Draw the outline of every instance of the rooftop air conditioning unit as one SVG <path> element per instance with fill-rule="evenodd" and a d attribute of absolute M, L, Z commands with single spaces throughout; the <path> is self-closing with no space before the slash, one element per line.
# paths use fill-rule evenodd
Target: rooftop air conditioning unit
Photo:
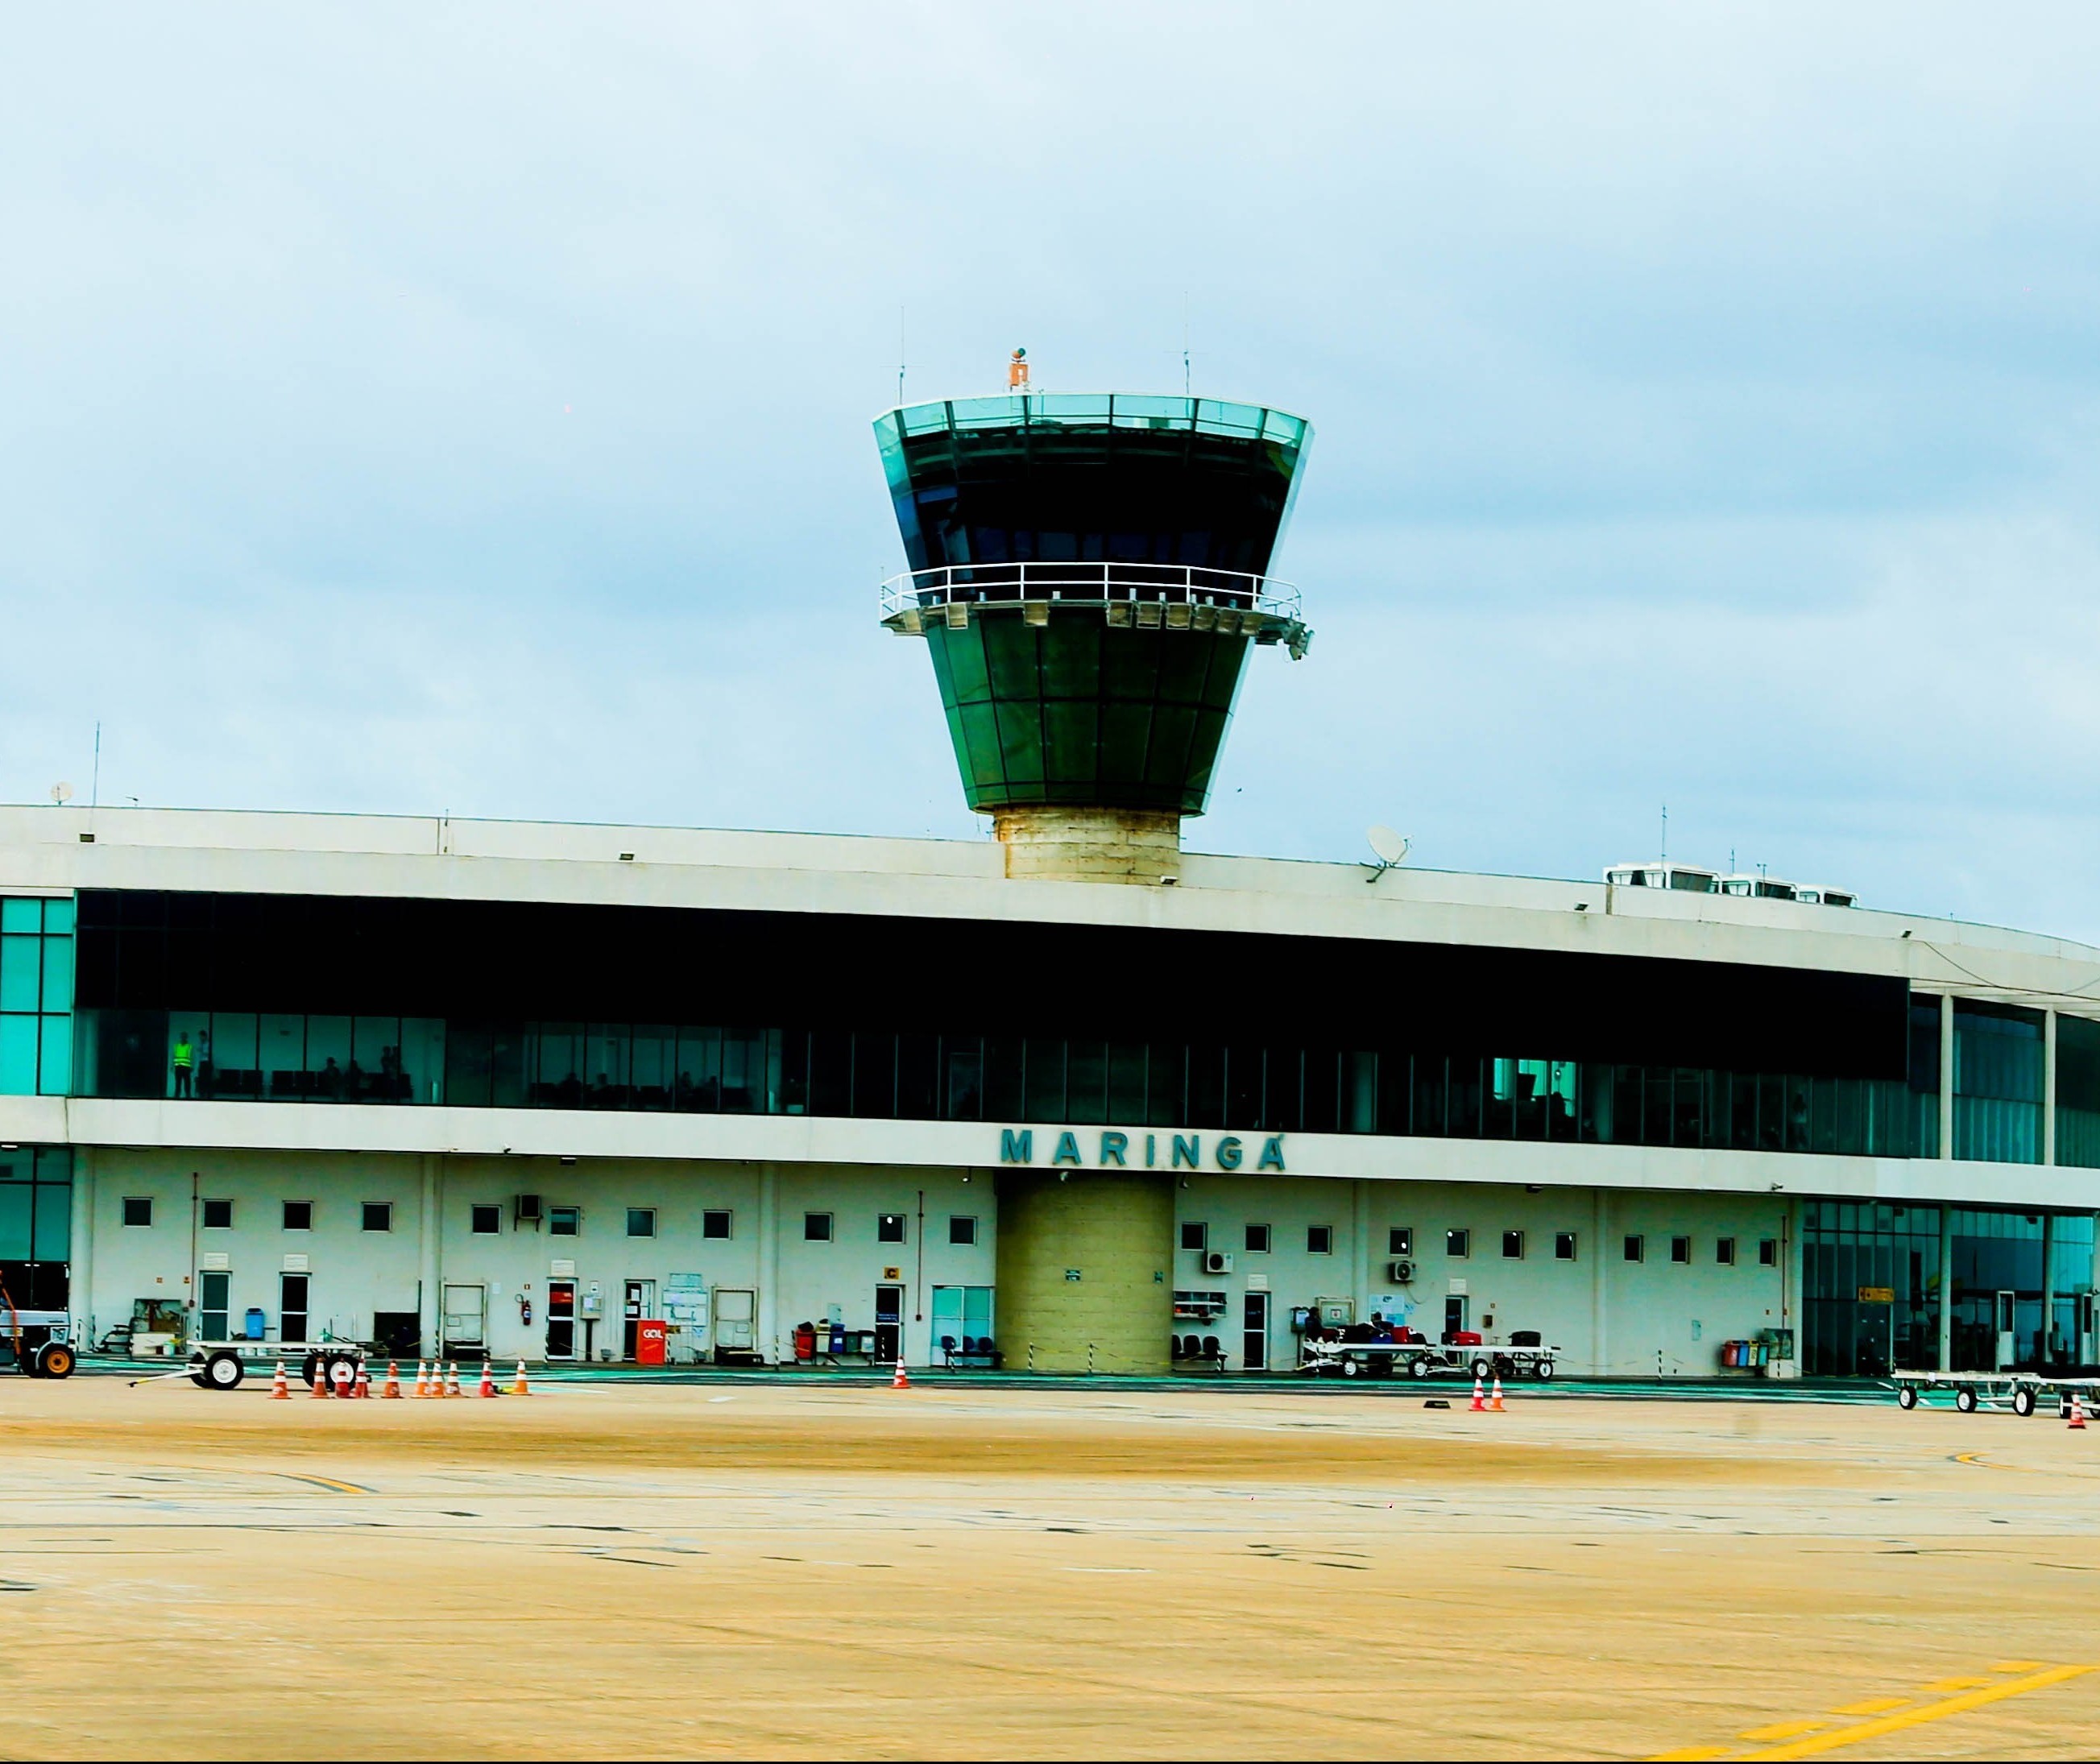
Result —
<path fill-rule="evenodd" d="M 1224 1275 L 1233 1272 L 1233 1258 L 1232 1253 L 1219 1250 L 1205 1250 L 1202 1255 L 1202 1271 L 1207 1275 Z"/>
<path fill-rule="evenodd" d="M 1391 1281 L 1396 1285 L 1406 1285 L 1411 1283 L 1414 1277 L 1414 1266 L 1410 1259 L 1401 1259 L 1392 1261 L 1389 1264 L 1388 1275 Z"/>
<path fill-rule="evenodd" d="M 541 1197 L 536 1194 L 522 1194 L 516 1197 L 514 1202 L 514 1224 L 531 1224 L 536 1228 L 542 1221 Z"/>

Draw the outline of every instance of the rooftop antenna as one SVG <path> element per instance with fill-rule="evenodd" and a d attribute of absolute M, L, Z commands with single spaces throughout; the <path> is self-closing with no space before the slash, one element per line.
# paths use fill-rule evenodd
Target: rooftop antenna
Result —
<path fill-rule="evenodd" d="M 1017 346 L 1012 351 L 1008 365 L 1008 386 L 1010 391 L 1026 393 L 1029 388 L 1030 370 L 1025 347 Z"/>
<path fill-rule="evenodd" d="M 71 799 L 73 794 L 73 787 L 69 783 L 62 781 L 53 785 L 49 792 L 51 799 L 55 805 L 62 805 Z"/>
<path fill-rule="evenodd" d="M 900 408 L 904 403 L 907 359 L 905 337 L 905 307 L 900 304 L 899 315 L 899 358 L 898 392 L 898 402 Z"/>
<path fill-rule="evenodd" d="M 1183 356 L 1185 385 L 1185 397 L 1192 396 L 1189 307 L 1188 293 L 1185 289 L 1185 332 Z"/>
<path fill-rule="evenodd" d="M 1661 836 L 1659 857 L 1661 862 L 1667 863 L 1667 831 L 1668 815 L 1667 806 L 1665 802 L 1661 808 Z"/>
<path fill-rule="evenodd" d="M 102 726 L 99 720 L 95 723 L 93 770 L 91 776 L 91 789 L 90 805 L 91 808 L 99 806 L 99 776 Z"/>
<path fill-rule="evenodd" d="M 1389 827 L 1375 823 L 1367 830 L 1366 839 L 1378 862 L 1362 865 L 1370 873 L 1365 879 L 1367 884 L 1374 884 L 1386 871 L 1404 862 L 1411 848 L 1411 841 Z"/>

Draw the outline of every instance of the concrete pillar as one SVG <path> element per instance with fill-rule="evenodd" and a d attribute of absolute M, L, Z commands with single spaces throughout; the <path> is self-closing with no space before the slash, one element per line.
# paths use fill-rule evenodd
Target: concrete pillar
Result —
<path fill-rule="evenodd" d="M 1951 1202 L 1942 1205 L 1939 1244 L 1939 1306 L 1938 1317 L 1938 1370 L 1952 1371 L 1952 1323 L 1954 1209 Z"/>
<path fill-rule="evenodd" d="M 1030 1369 L 1042 1371 L 1158 1374 L 1170 1370 L 1169 1337 L 1174 1327 L 1170 1272 L 1173 1266 L 1174 1196 L 1171 1177 L 1140 1173 L 1008 1171 L 999 1173 L 997 1259 L 999 1334 L 1009 1369 Z"/>
<path fill-rule="evenodd" d="M 1945 1161 L 1953 1158 L 1954 1086 L 1956 1062 L 1953 997 L 1951 994 L 1943 994 L 1941 1002 L 1941 1024 L 1939 1107 L 1939 1157 Z"/>
<path fill-rule="evenodd" d="M 778 1171 L 774 1165 L 761 1165 L 759 1180 L 757 1284 L 759 1288 L 757 1346 L 775 1364 L 780 1360 L 779 1298 L 779 1246 Z"/>
<path fill-rule="evenodd" d="M 419 1332 L 422 1352 L 435 1355 L 441 1351 L 443 1263 L 441 1245 L 442 1228 L 441 1154 L 426 1153 L 421 1156 L 420 1277 Z"/>
<path fill-rule="evenodd" d="M 1352 1229 L 1352 1295 L 1355 1316 L 1361 1321 L 1368 1319 L 1371 1284 L 1371 1181 L 1360 1178 L 1352 1184 L 1353 1212 Z"/>
<path fill-rule="evenodd" d="M 2045 1091 L 2043 1105 L 2041 1163 L 2053 1166 L 2057 1162 L 2057 1076 L 2058 1014 L 2053 1008 L 2045 1012 Z"/>
<path fill-rule="evenodd" d="M 2043 1213 L 2042 1264 L 2040 1283 L 2041 1314 L 2036 1358 L 2038 1363 L 2045 1365 L 2050 1359 L 2049 1339 L 2054 1321 L 2053 1309 L 2054 1292 L 2052 1274 L 2057 1219 L 2054 1213 Z"/>
<path fill-rule="evenodd" d="M 1608 1349 L 1608 1286 L 1610 1218 L 1608 1190 L 1600 1187 L 1593 1191 L 1590 1259 L 1592 1272 L 1592 1374 L 1598 1376 L 1607 1375 L 1611 1369 Z"/>
<path fill-rule="evenodd" d="M 93 1263 L 95 1215 L 95 1149 L 84 1146 L 73 1152 L 70 1197 L 68 1259 L 68 1308 L 81 1334 L 92 1346 L 94 1334 Z"/>

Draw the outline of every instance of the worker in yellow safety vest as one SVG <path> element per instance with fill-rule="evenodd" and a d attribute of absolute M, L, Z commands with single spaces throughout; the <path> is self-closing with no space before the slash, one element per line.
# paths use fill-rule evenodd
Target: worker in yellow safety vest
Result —
<path fill-rule="evenodd" d="M 179 1098 L 192 1097 L 194 1057 L 193 1046 L 186 1031 L 179 1031 L 173 1047 L 172 1060 L 174 1096 Z"/>

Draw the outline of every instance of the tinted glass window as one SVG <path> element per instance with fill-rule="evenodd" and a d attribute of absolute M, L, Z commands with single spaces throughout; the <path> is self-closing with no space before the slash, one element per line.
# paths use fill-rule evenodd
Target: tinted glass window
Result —
<path fill-rule="evenodd" d="M 966 1246 L 976 1244 L 977 1221 L 974 1216 L 951 1215 L 949 1224 L 949 1240 L 951 1245 Z"/>
<path fill-rule="evenodd" d="M 391 1229 L 393 1209 L 391 1203 L 363 1203 L 362 1207 L 362 1228 L 366 1232 L 386 1232 Z"/>
<path fill-rule="evenodd" d="M 1502 1255 L 1505 1259 L 1522 1259 L 1524 1254 L 1524 1233 L 1520 1231 L 1505 1231 L 1502 1234 Z"/>
<path fill-rule="evenodd" d="M 313 1203 L 302 1201 L 287 1201 L 283 1205 L 282 1228 L 289 1231 L 305 1231 L 312 1228 Z"/>
<path fill-rule="evenodd" d="M 229 1199 L 205 1199 L 201 1204 L 201 1224 L 205 1228 L 219 1229 L 230 1228 L 233 1222 L 233 1202 Z"/>
<path fill-rule="evenodd" d="M 126 1227 L 150 1227 L 152 1222 L 152 1201 L 151 1197 L 126 1197 L 122 1200 L 122 1223 Z"/>
<path fill-rule="evenodd" d="M 500 1232 L 501 1212 L 499 1206 L 478 1203 L 470 1208 L 470 1228 L 473 1234 L 482 1235 L 496 1234 Z"/>
<path fill-rule="evenodd" d="M 1470 1231 L 1464 1229 L 1454 1229 L 1446 1232 L 1446 1255 L 1452 1259 L 1467 1259 L 1470 1250 Z"/>
<path fill-rule="evenodd" d="M 1331 1254 L 1332 1244 L 1332 1228 L 1326 1225 L 1314 1225 L 1308 1228 L 1308 1253 L 1317 1255 Z"/>
<path fill-rule="evenodd" d="M 885 1213 L 878 1217 L 877 1241 L 883 1243 L 903 1243 L 906 1240 L 906 1219 L 902 1214 Z"/>
<path fill-rule="evenodd" d="M 1562 1261 L 1573 1261 L 1577 1259 L 1577 1241 L 1576 1233 L 1564 1232 L 1555 1233 L 1555 1259 Z"/>
<path fill-rule="evenodd" d="M 1412 1255 L 1412 1228 L 1390 1228 L 1388 1233 L 1388 1254 L 1394 1256 L 1408 1257 Z"/>
<path fill-rule="evenodd" d="M 626 1211 L 627 1234 L 629 1237 L 653 1237 L 655 1234 L 655 1213 L 654 1209 L 642 1208 L 628 1208 Z"/>
<path fill-rule="evenodd" d="M 1207 1227 L 1206 1222 L 1183 1221 L 1180 1226 L 1180 1247 L 1185 1251 L 1200 1251 L 1207 1247 Z"/>
<path fill-rule="evenodd" d="M 1248 1224 L 1245 1228 L 1244 1247 L 1248 1253 L 1265 1254 L 1269 1252 L 1271 1228 L 1267 1224 Z"/>
<path fill-rule="evenodd" d="M 704 1239 L 730 1239 L 732 1236 L 732 1214 L 726 1210 L 710 1210 L 703 1212 L 703 1236 Z"/>
<path fill-rule="evenodd" d="M 832 1215 L 827 1212 L 810 1212 L 805 1215 L 805 1241 L 814 1242 L 828 1242 L 832 1241 L 833 1228 Z"/>

